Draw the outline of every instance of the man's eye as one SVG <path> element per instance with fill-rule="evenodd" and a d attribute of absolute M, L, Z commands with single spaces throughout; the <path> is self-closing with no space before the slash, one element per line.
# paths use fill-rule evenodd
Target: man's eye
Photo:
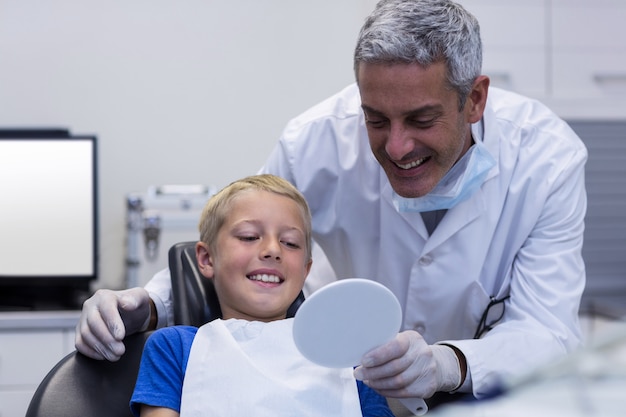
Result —
<path fill-rule="evenodd" d="M 432 118 L 412 119 L 411 122 L 414 125 L 420 127 L 429 127 L 433 125 L 436 120 L 436 118 Z"/>
<path fill-rule="evenodd" d="M 386 121 L 382 120 L 370 119 L 366 119 L 366 124 L 371 127 L 374 128 L 380 128 L 384 126 Z"/>
<path fill-rule="evenodd" d="M 386 118 L 379 115 L 375 115 L 369 114 L 366 112 L 364 112 L 364 116 L 366 124 L 370 127 L 375 128 L 380 128 L 384 126 L 386 124 L 387 120 Z"/>

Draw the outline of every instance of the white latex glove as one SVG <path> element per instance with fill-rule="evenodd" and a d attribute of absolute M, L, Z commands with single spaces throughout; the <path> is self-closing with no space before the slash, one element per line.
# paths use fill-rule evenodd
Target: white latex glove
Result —
<path fill-rule="evenodd" d="M 125 290 L 117 291 L 102 289 L 95 292 L 93 296 L 84 302 L 80 318 L 76 328 L 75 346 L 78 351 L 92 358 L 102 360 L 117 361 L 125 353 L 125 347 L 122 341 L 126 335 L 146 330 L 150 320 L 150 298 L 147 291 L 143 288 L 138 287 Z"/>
<path fill-rule="evenodd" d="M 450 346 L 442 345 L 428 345 L 420 334 L 414 331 L 406 331 L 398 334 L 395 339 L 369 352 L 363 357 L 361 366 L 355 368 L 355 377 L 361 380 L 384 396 L 404 399 L 409 398 L 429 398 L 436 392 L 441 391 L 448 392 L 453 390 L 461 384 L 461 372 L 457 356 Z"/>

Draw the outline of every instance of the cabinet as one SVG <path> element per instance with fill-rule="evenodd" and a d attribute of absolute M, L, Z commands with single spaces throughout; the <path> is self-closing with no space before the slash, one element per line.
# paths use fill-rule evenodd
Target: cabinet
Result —
<path fill-rule="evenodd" d="M 594 1 L 568 0 L 552 0 L 552 34 L 553 68 L 552 91 L 555 96 L 574 99 L 612 97 L 623 96 L 626 91 L 626 21 L 626 3 L 622 0 L 598 0 Z"/>
<path fill-rule="evenodd" d="M 521 2 L 515 0 L 458 0 L 461 4 L 474 14 L 480 22 L 483 42 L 483 73 L 489 75 L 493 86 L 505 88 L 541 100 L 565 118 L 622 119 L 626 116 L 626 30 L 626 2 L 618 0 L 528 0 Z"/>
<path fill-rule="evenodd" d="M 74 350 L 74 340 L 75 328 L 80 312 L 66 312 L 0 313 L 0 417 L 17 417 L 25 415 L 32 396 L 37 387 L 48 372 L 60 359 Z"/>
<path fill-rule="evenodd" d="M 527 0 L 523 2 L 508 0 L 460 0 L 460 3 L 478 19 L 481 29 L 481 36 L 483 43 L 483 73 L 490 76 L 492 85 L 536 97 L 544 96 L 547 87 L 546 73 L 547 69 L 547 16 L 545 12 L 544 0 Z"/>

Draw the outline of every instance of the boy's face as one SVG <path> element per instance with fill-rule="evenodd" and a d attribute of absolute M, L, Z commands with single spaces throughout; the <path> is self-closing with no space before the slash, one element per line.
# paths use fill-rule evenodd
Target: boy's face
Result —
<path fill-rule="evenodd" d="M 296 298 L 304 285 L 304 281 L 310 269 L 311 261 L 306 260 L 306 247 L 305 226 L 300 208 L 292 199 L 269 192 L 250 190 L 241 193 L 233 199 L 228 217 L 219 231 L 214 252 L 204 244 L 197 250 L 200 269 L 204 277 L 213 278 L 224 319 L 235 318 L 250 320 L 269 321 L 285 318 L 287 309 Z"/>

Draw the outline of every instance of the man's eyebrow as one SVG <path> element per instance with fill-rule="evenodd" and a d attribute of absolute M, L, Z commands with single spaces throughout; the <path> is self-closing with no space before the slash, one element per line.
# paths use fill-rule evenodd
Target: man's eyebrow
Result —
<path fill-rule="evenodd" d="M 403 114 L 406 117 L 412 117 L 419 116 L 425 114 L 434 114 L 432 113 L 438 114 L 443 112 L 443 107 L 439 104 L 434 104 L 432 105 L 427 105 L 414 109 L 408 111 Z M 366 105 L 362 105 L 363 112 L 364 111 L 375 115 L 384 116 L 386 115 L 382 112 L 372 108 Z"/>
<path fill-rule="evenodd" d="M 383 113 L 368 106 L 362 104 L 361 107 L 364 112 L 372 113 L 378 115 L 383 115 Z"/>
<path fill-rule="evenodd" d="M 443 108 L 440 104 L 436 104 L 434 105 L 426 105 L 422 107 L 406 112 L 405 115 L 407 117 L 411 117 L 418 116 L 426 114 L 439 114 L 443 112 Z"/>

